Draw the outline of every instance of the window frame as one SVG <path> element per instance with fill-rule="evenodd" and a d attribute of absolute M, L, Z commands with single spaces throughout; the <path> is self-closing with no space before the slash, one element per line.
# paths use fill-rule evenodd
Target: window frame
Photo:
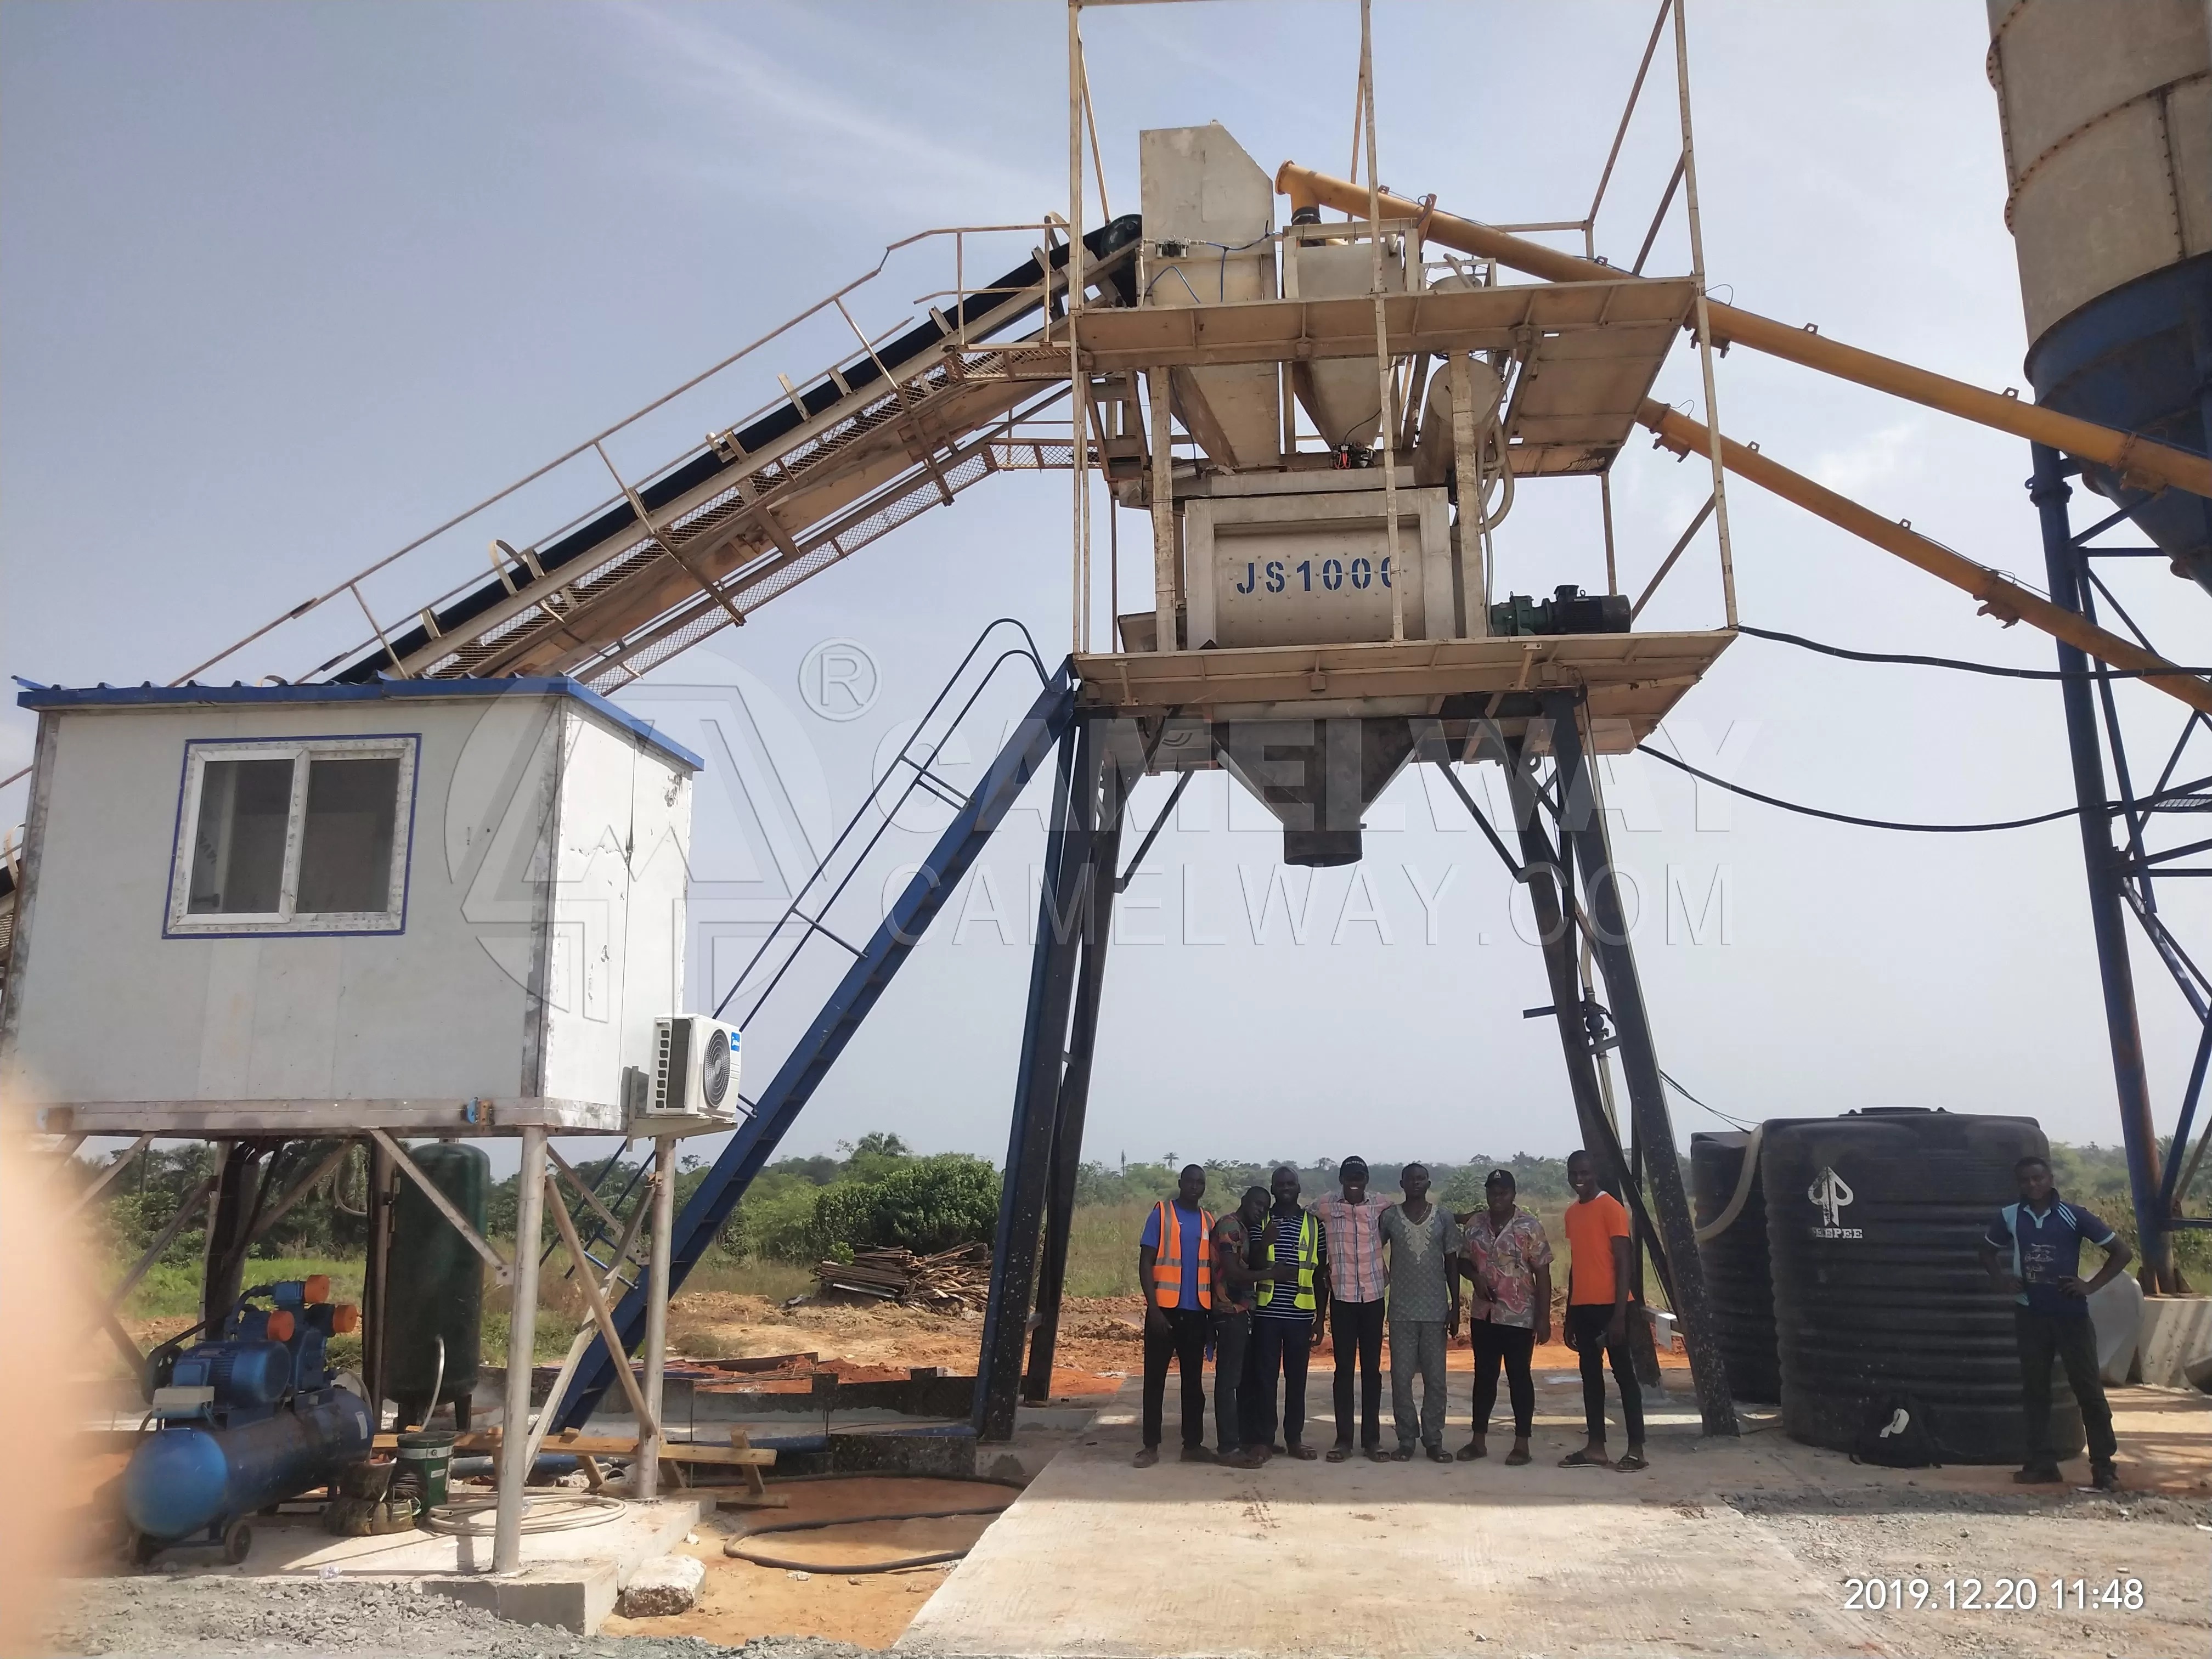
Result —
<path fill-rule="evenodd" d="M 396 935 L 405 933 L 420 732 L 327 736 L 188 739 L 185 744 L 163 931 L 163 938 Z M 307 780 L 315 758 L 397 759 L 398 782 L 387 891 L 393 902 L 382 911 L 298 913 L 295 906 L 307 817 Z M 188 909 L 201 801 L 208 762 L 288 759 L 294 765 L 276 912 L 192 913 Z"/>

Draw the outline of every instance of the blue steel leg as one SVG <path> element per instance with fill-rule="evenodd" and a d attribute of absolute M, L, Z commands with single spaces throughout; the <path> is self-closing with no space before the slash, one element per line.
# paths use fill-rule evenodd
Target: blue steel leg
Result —
<path fill-rule="evenodd" d="M 1045 1224 L 1022 1397 L 1035 1404 L 1048 1400 L 1096 1042 L 1106 956 L 1109 945 L 1123 813 L 1128 791 L 1142 768 L 1137 764 L 1107 763 L 1097 774 L 1103 794 L 1089 804 L 1096 817 L 1084 894 L 1085 912 L 1066 1068 L 1053 1123 Z"/>
<path fill-rule="evenodd" d="M 2061 683 L 2088 889 L 2130 1190 L 2141 1245 L 2141 1278 L 2147 1291 L 2169 1289 L 2173 1273 L 2171 1244 L 2160 1202 L 2159 1151 L 2144 1059 L 2121 890 L 2120 855 L 2111 842 L 2111 816 L 2087 657 L 2079 648 L 2060 641 L 2057 646 L 2058 665 L 2070 676 Z M 2079 555 L 2072 544 L 2069 502 L 2071 494 L 2057 451 L 2034 444 L 2031 497 L 2039 510 L 2050 593 L 2054 602 L 2078 612 L 2081 607 Z"/>
<path fill-rule="evenodd" d="M 973 1423 L 979 1439 L 1004 1440 L 1012 1435 L 1050 1173 L 1054 1125 L 1062 1090 L 1071 1007 L 1089 899 L 1083 889 L 1091 873 L 1099 749 L 1096 723 L 1084 720 L 1063 744 L 1060 781 L 1048 830 L 1032 975 L 974 1396 Z"/>
<path fill-rule="evenodd" d="M 1032 777 L 1073 724 L 1075 704 L 1071 673 L 1065 665 L 1042 691 L 872 938 L 763 1093 L 752 1115 L 734 1133 L 676 1220 L 670 1282 L 672 1292 L 708 1249 L 753 1178 L 773 1156 L 776 1146 Z M 560 1427 L 580 1427 L 615 1376 L 603 1339 L 595 1338 L 556 1420 Z M 613 1317 L 626 1349 L 634 1348 L 642 1337 L 649 1284 L 642 1283 L 624 1296 Z"/>

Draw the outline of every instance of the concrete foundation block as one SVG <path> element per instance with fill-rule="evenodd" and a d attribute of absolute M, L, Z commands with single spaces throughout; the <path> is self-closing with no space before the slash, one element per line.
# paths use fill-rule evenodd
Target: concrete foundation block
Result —
<path fill-rule="evenodd" d="M 705 1571 L 703 1562 L 690 1556 L 669 1555 L 642 1562 L 623 1587 L 617 1605 L 623 1616 L 631 1618 L 668 1616 L 690 1611 L 696 1603 Z"/>
<path fill-rule="evenodd" d="M 2172 1388 L 2191 1388 L 2188 1372 L 2191 1365 L 2212 1357 L 2212 1297 L 2147 1297 L 2143 1303 L 2140 1330 L 2139 1363 L 2141 1380 L 2148 1385 Z"/>
<path fill-rule="evenodd" d="M 958 1478 L 970 1478 L 976 1473 L 977 1447 L 974 1436 L 965 1425 L 924 1430 L 893 1427 L 879 1430 L 834 1431 L 828 1436 L 830 1466 L 837 1473 L 898 1473 Z"/>
<path fill-rule="evenodd" d="M 584 1635 L 594 1635 L 616 1603 L 617 1590 L 617 1568 L 611 1561 L 540 1565 L 507 1577 L 476 1575 L 432 1577 L 424 1581 L 424 1589 L 491 1612 L 505 1620 L 573 1631 Z"/>

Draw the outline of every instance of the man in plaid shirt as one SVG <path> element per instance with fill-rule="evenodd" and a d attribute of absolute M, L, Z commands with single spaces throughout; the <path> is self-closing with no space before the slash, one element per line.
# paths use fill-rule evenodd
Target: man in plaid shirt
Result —
<path fill-rule="evenodd" d="M 1353 1449 L 1354 1365 L 1358 1367 L 1360 1388 L 1360 1447 L 1373 1461 L 1388 1461 L 1381 1445 L 1380 1412 L 1382 1392 L 1381 1351 L 1384 1324 L 1386 1281 L 1378 1219 L 1383 1206 L 1370 1200 L 1366 1161 L 1354 1155 L 1339 1164 L 1340 1194 L 1320 1196 L 1310 1207 L 1326 1228 L 1330 1279 L 1330 1331 L 1334 1356 L 1335 1443 L 1327 1455 L 1330 1462 L 1346 1462 Z"/>

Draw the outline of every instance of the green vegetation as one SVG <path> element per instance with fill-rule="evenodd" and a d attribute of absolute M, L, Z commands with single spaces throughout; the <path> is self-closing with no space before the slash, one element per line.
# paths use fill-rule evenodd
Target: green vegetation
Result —
<path fill-rule="evenodd" d="M 896 1134 L 876 1132 L 830 1154 L 779 1160 L 757 1176 L 711 1252 L 686 1280 L 687 1290 L 789 1299 L 811 1287 L 812 1264 L 824 1256 L 895 1243 L 925 1251 L 992 1237 L 996 1227 L 1000 1178 L 988 1161 L 958 1153 L 917 1157 Z M 1182 1160 L 1170 1153 L 1152 1161 L 1083 1165 L 1070 1249 L 1068 1293 L 1084 1297 L 1135 1294 L 1135 1245 L 1150 1205 L 1172 1194 Z M 353 1156 L 255 1244 L 246 1270 L 246 1284 L 326 1273 L 339 1299 L 358 1298 L 362 1281 L 364 1159 Z M 151 1149 L 104 1194 L 96 1212 L 118 1273 L 141 1254 L 211 1170 L 210 1148 L 193 1144 Z M 1570 1195 L 1563 1159 L 1523 1154 L 1429 1164 L 1439 1201 L 1462 1214 L 1480 1205 L 1482 1179 L 1496 1166 L 1514 1170 L 1521 1199 L 1564 1249 L 1560 1217 Z M 175 1326 L 195 1316 L 204 1234 L 198 1224 L 181 1231 L 123 1304 L 124 1317 Z M 2058 1145 L 2051 1153 L 2060 1190 L 2109 1220 L 2133 1248 L 2137 1241 L 2121 1149 Z M 557 1358 L 585 1310 L 557 1249 L 547 1265 L 539 1357 Z M 646 1195 L 640 1158 L 610 1168 L 595 1160 L 579 1170 L 625 1221 Z M 1276 1163 L 1206 1160 L 1208 1207 L 1225 1212 L 1249 1185 L 1265 1185 Z M 2195 1229 L 2174 1235 L 2176 1259 L 2197 1286 L 2212 1285 L 2212 1237 Z M 496 1239 L 513 1234 L 516 1186 L 512 1176 L 491 1188 L 489 1231 Z M 283 1190 L 325 1154 L 323 1144 L 291 1147 L 282 1156 L 271 1190 Z M 1335 1162 L 1292 1163 L 1308 1200 L 1336 1187 Z M 504 1295 L 487 1294 L 486 1353 L 505 1341 Z M 1380 1200 L 1395 1197 L 1400 1161 L 1375 1159 L 1373 1189 Z M 686 1158 L 678 1182 L 679 1206 L 708 1173 L 698 1158 Z M 586 1239 L 597 1235 L 596 1218 L 573 1194 L 565 1196 Z M 549 1219 L 540 1249 L 558 1237 Z"/>

